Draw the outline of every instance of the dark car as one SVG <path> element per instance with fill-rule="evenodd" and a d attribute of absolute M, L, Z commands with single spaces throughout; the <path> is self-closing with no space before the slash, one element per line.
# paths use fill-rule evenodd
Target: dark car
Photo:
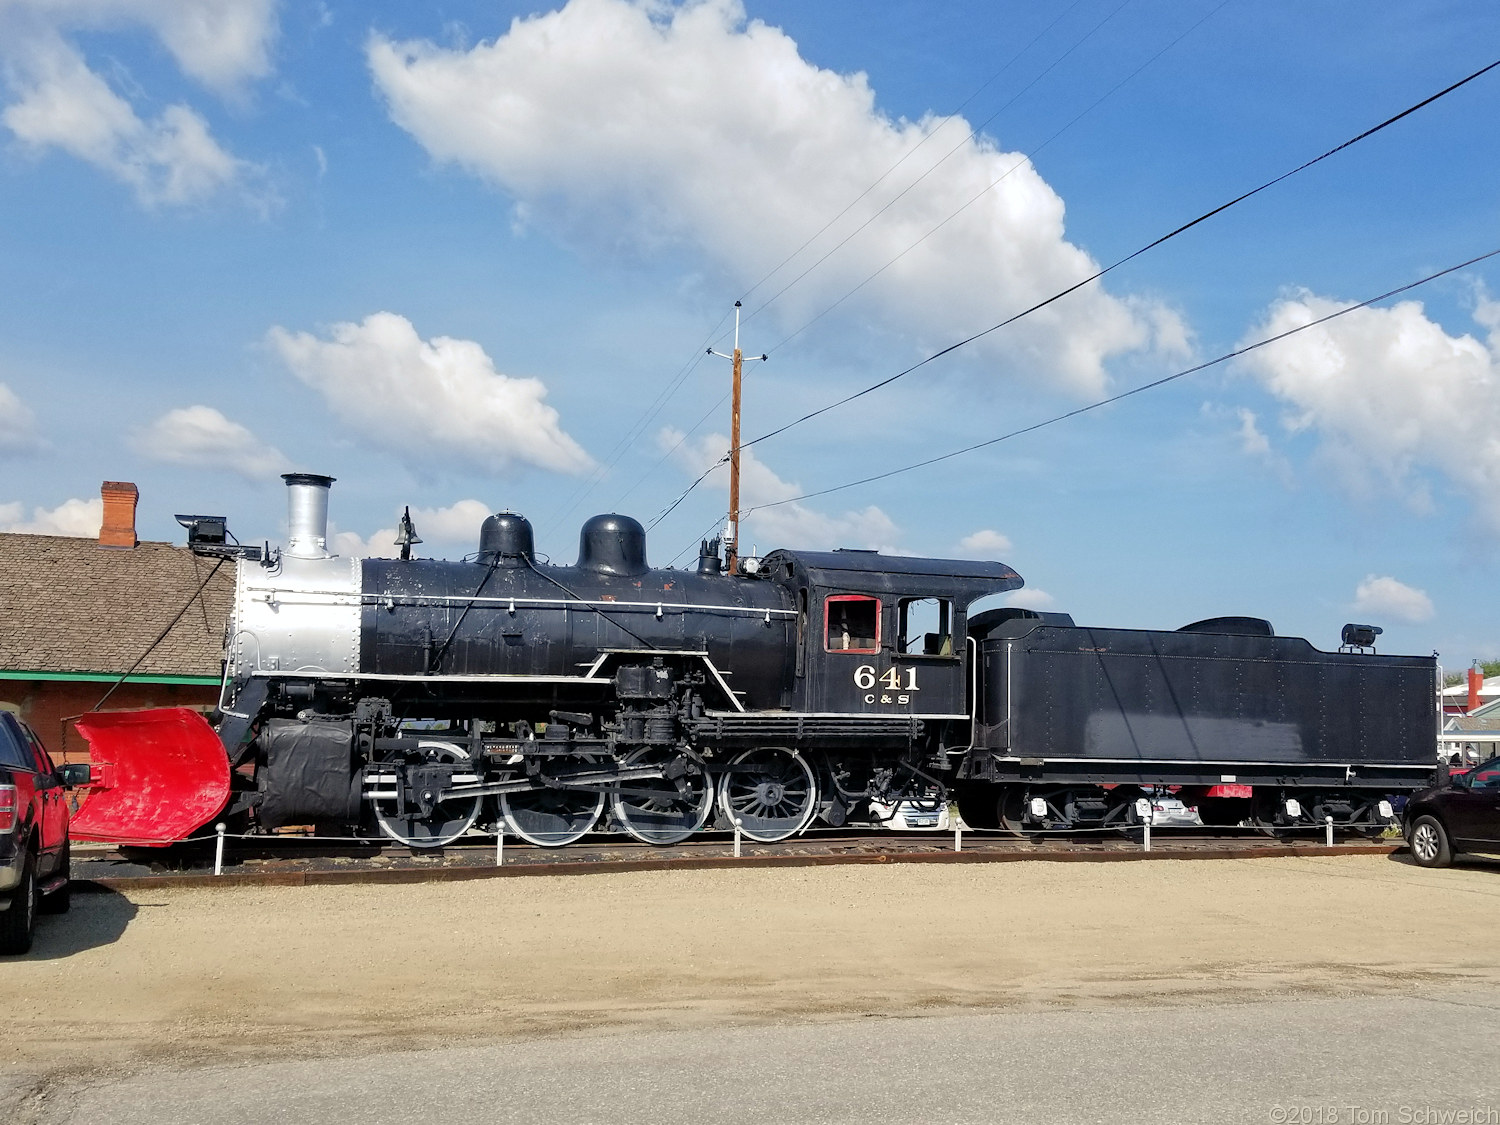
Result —
<path fill-rule="evenodd" d="M 1415 794 L 1407 803 L 1404 813 L 1404 831 L 1413 859 L 1421 866 L 1438 867 L 1449 865 L 1455 852 L 1500 853 L 1500 757 L 1494 757 L 1461 775 L 1451 776 L 1447 782 Z"/>
<path fill-rule="evenodd" d="M 0 954 L 26 953 L 31 947 L 37 912 L 62 913 L 69 908 L 69 808 L 65 789 L 89 780 L 89 765 L 67 765 L 57 769 L 34 732 L 11 713 L 0 710 Z"/>

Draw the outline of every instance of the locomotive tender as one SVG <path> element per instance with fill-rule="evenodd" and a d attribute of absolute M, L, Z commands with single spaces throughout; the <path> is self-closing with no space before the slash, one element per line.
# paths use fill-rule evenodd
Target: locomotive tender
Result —
<path fill-rule="evenodd" d="M 969 615 L 977 599 L 1022 588 L 1022 577 L 1002 563 L 883 556 L 875 551 L 773 552 L 725 574 L 716 542 L 703 544 L 695 569 L 651 569 L 642 526 L 625 515 L 596 515 L 583 525 L 577 564 L 557 567 L 536 560 L 530 523 L 509 511 L 485 519 L 472 561 L 410 559 L 408 521 L 401 559 L 340 558 L 326 549 L 329 477 L 289 473 L 290 535 L 281 552 L 231 545 L 220 517 L 181 517 L 196 552 L 236 560 L 236 591 L 228 632 L 219 728 L 236 784 L 229 809 L 267 828 L 291 824 L 354 826 L 415 846 L 441 846 L 477 825 L 556 847 L 609 824 L 649 844 L 674 844 L 707 827 L 739 827 L 751 840 L 780 841 L 818 822 L 836 826 L 872 818 L 871 803 L 956 797 L 969 824 L 1025 831 L 1133 824 L 1153 786 L 1176 785 L 1207 819 L 1230 823 L 1384 825 L 1386 795 L 1422 787 L 1435 768 L 1434 659 L 1318 650 L 1252 619 L 1217 619 L 1174 632 L 1079 628 L 1065 615 L 1002 608 Z"/>

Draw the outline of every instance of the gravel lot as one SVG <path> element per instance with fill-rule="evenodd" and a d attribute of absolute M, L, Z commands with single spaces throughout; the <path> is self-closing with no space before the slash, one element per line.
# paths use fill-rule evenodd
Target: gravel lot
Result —
<path fill-rule="evenodd" d="M 43 919 L 33 954 L 2 964 L 7 1017 L 0 1034 L 0 1105 L 48 1082 L 86 1073 L 127 1074 L 151 1063 L 360 1054 L 453 1042 L 774 1022 L 808 1023 L 866 1014 L 899 1015 L 1215 1002 L 1500 984 L 1493 933 L 1500 902 L 1500 864 L 1482 862 L 1444 871 L 1422 871 L 1399 857 L 1347 857 L 1099 864 L 1033 862 L 946 867 L 887 866 L 618 874 L 415 885 L 156 891 L 76 895 L 71 915 Z"/>

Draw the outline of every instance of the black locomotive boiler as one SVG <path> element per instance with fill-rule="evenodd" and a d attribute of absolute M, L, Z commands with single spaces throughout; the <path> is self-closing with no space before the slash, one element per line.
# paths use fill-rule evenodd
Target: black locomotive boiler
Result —
<path fill-rule="evenodd" d="M 416 846 L 443 845 L 477 826 L 555 847 L 607 826 L 654 845 L 678 842 L 707 827 L 737 828 L 754 841 L 780 841 L 817 823 L 839 826 L 906 799 L 944 800 L 955 791 L 966 821 L 1023 830 L 1131 823 L 1152 786 L 1175 785 L 1213 816 L 1287 825 L 1333 815 L 1340 824 L 1381 825 L 1385 795 L 1422 786 L 1435 765 L 1434 660 L 1327 651 L 1234 618 L 1173 633 L 1079 629 L 1066 616 L 1005 609 L 968 613 L 977 599 L 1021 588 L 1023 579 L 1004 563 L 885 556 L 874 551 L 774 552 L 725 572 L 716 544 L 704 544 L 695 569 L 652 569 L 641 524 L 623 515 L 597 515 L 583 525 L 577 564 L 557 567 L 536 559 L 530 523 L 506 511 L 484 520 L 475 557 L 464 561 L 340 558 L 326 549 L 328 477 L 289 474 L 290 536 L 277 553 L 229 545 L 222 518 L 183 517 L 194 550 L 237 560 L 218 729 L 237 785 L 229 808 L 265 828 L 304 823 L 359 827 Z"/>

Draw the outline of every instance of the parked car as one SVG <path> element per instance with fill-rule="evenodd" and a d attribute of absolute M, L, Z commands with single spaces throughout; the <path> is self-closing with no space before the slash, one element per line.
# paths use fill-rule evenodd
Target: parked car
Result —
<path fill-rule="evenodd" d="M 55 767 L 38 737 L 27 725 L 9 712 L 0 711 L 0 954 L 26 953 L 31 947 L 38 912 L 64 913 L 70 906 L 68 829 L 71 815 L 65 790 L 88 781 L 91 768 L 85 764 Z"/>
<path fill-rule="evenodd" d="M 1450 776 L 1447 782 L 1420 792 L 1410 798 L 1404 810 L 1404 834 L 1415 862 L 1426 867 L 1448 866 L 1456 852 L 1470 852 L 1500 854 L 1500 757 L 1494 757 L 1463 773 Z"/>

